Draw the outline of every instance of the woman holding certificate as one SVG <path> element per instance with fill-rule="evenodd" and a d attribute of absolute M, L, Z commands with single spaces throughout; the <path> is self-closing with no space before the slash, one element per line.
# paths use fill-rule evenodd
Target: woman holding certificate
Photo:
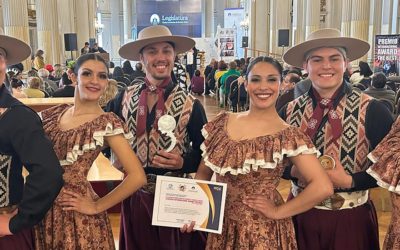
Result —
<path fill-rule="evenodd" d="M 310 139 L 296 128 L 288 125 L 280 118 L 274 106 L 279 94 L 279 88 L 282 77 L 282 67 L 277 60 L 267 57 L 257 57 L 249 64 L 246 76 L 245 85 L 250 98 L 250 106 L 249 111 L 238 113 L 222 113 L 214 120 L 206 124 L 202 130 L 205 140 L 202 145 L 203 155 L 203 160 L 196 174 L 197 179 L 209 180 L 214 172 L 218 182 L 228 183 L 225 209 L 225 214 L 222 234 L 208 234 L 207 249 L 297 249 L 293 224 L 290 217 L 308 210 L 333 193 L 333 187 L 317 158 L 318 153 Z M 276 189 L 278 185 L 285 166 L 291 163 L 296 165 L 308 184 L 306 189 L 298 196 L 286 203 Z M 191 227 L 184 226 L 183 231 L 191 231 Z"/>

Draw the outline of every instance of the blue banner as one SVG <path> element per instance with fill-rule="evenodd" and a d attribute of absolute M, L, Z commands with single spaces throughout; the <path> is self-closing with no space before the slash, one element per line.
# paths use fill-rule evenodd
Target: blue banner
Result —
<path fill-rule="evenodd" d="M 149 0 L 136 1 L 137 15 L 137 32 L 148 26 L 160 24 L 167 26 L 174 35 L 182 35 L 192 37 L 201 37 L 202 29 L 201 25 L 202 21 L 201 0 L 167 0 L 163 1 Z"/>

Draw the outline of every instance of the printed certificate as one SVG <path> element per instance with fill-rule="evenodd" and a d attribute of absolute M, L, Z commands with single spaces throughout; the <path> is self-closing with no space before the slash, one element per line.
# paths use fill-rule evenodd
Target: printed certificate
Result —
<path fill-rule="evenodd" d="M 201 231 L 216 233 L 221 233 L 222 227 L 225 203 L 227 185 L 222 183 L 198 180 L 165 176 L 157 176 L 154 205 L 153 210 L 152 225 L 182 228 L 183 224 L 189 224 L 194 220 L 196 223 L 194 229 Z"/>

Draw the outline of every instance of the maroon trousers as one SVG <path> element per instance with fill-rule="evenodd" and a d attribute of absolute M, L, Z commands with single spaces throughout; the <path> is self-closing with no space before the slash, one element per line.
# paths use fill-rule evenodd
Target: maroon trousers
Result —
<path fill-rule="evenodd" d="M 154 249 L 165 250 L 169 249 L 190 250 L 204 250 L 206 243 L 206 233 L 197 231 L 193 233 L 181 233 L 178 228 L 160 227 L 151 225 L 154 200 L 154 195 L 142 190 L 139 190 L 130 197 L 123 201 L 121 209 L 121 223 L 119 245 L 119 250 L 143 250 Z"/>
<path fill-rule="evenodd" d="M 14 235 L 4 236 L 5 237 L 0 237 L 0 249 L 3 250 L 33 250 L 34 248 L 34 242 L 33 233 L 31 229 L 26 229 Z"/>
<path fill-rule="evenodd" d="M 339 210 L 334 211 L 330 210 L 312 209 L 306 212 L 293 217 L 296 232 L 296 236 L 299 250 L 341 250 L 345 249 L 360 250 L 375 250 L 379 249 L 379 242 L 378 225 L 375 207 L 371 200 L 365 204 L 356 208 Z"/>

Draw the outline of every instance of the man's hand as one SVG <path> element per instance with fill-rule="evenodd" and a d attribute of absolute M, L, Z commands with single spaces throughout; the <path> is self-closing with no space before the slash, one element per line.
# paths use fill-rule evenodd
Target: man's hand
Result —
<path fill-rule="evenodd" d="M 328 175 L 335 188 L 337 188 L 348 189 L 352 187 L 352 176 L 347 173 L 344 169 L 343 165 L 341 163 L 337 158 L 333 156 L 333 157 L 335 161 L 335 168 L 331 170 L 325 170 Z"/>
<path fill-rule="evenodd" d="M 7 214 L 1 214 L 0 217 L 0 237 L 2 237 L 8 235 L 12 235 L 12 234 L 9 228 L 9 224 L 12 217 L 14 217 L 18 212 L 18 208 L 11 213 Z"/>
<path fill-rule="evenodd" d="M 175 170 L 181 169 L 183 166 L 183 159 L 181 155 L 177 153 L 168 152 L 164 151 L 158 151 L 157 153 L 152 160 L 152 166 L 155 167 L 168 169 Z"/>

